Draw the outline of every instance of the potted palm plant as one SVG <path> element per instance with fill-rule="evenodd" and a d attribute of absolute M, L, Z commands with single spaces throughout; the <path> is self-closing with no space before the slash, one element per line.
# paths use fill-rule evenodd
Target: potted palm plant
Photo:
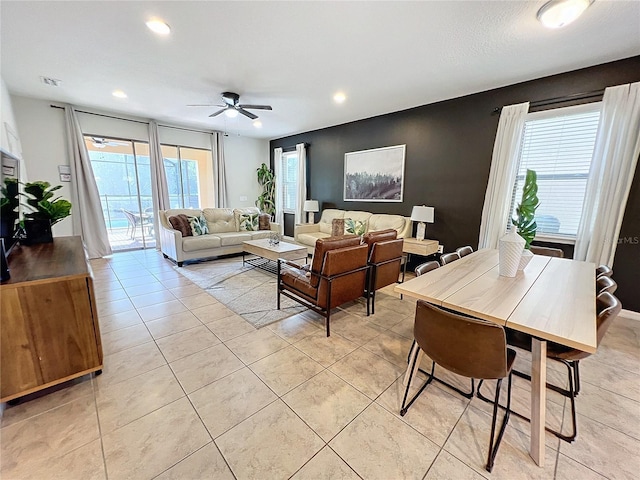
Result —
<path fill-rule="evenodd" d="M 269 214 L 274 221 L 275 213 L 275 176 L 272 170 L 264 163 L 262 163 L 261 167 L 257 169 L 257 179 L 263 191 L 254 204 L 259 208 L 261 212 Z"/>
<path fill-rule="evenodd" d="M 24 227 L 26 234 L 26 238 L 23 243 L 28 245 L 40 243 L 48 243 L 53 241 L 51 227 L 71 214 L 71 203 L 67 200 L 58 197 L 54 198 L 54 192 L 62 187 L 62 185 L 52 186 L 49 182 L 43 181 L 37 181 L 24 184 L 24 193 L 21 194 L 26 198 L 25 208 L 26 206 L 30 211 L 24 215 Z"/>

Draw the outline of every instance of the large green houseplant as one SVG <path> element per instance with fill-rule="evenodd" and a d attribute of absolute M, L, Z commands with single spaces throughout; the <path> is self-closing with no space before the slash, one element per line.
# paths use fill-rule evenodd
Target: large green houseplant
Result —
<path fill-rule="evenodd" d="M 67 200 L 57 197 L 54 198 L 54 192 L 62 188 L 62 185 L 52 186 L 49 182 L 43 181 L 24 183 L 24 193 L 21 194 L 27 199 L 25 205 L 30 212 L 24 214 L 24 226 L 26 234 L 26 244 L 42 243 L 51 242 L 53 239 L 51 231 L 51 226 L 57 223 L 71 214 L 71 203 Z"/>
<path fill-rule="evenodd" d="M 535 221 L 535 212 L 540 203 L 537 194 L 538 189 L 537 182 L 537 175 L 535 171 L 527 169 L 521 202 L 516 208 L 516 217 L 511 219 L 513 224 L 517 229 L 517 233 L 525 240 L 525 249 L 530 249 L 530 246 L 536 235 L 537 225 Z"/>
<path fill-rule="evenodd" d="M 275 176 L 272 170 L 264 163 L 262 163 L 261 167 L 257 169 L 257 180 L 263 190 L 254 204 L 259 208 L 261 212 L 269 214 L 273 219 L 275 215 Z"/>

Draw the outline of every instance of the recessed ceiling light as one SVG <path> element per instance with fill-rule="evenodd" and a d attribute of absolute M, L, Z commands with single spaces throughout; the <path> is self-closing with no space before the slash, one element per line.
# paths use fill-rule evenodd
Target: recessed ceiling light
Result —
<path fill-rule="evenodd" d="M 233 118 L 237 117 L 239 112 L 235 109 L 233 108 L 229 108 L 224 111 L 225 115 L 229 118 Z"/>
<path fill-rule="evenodd" d="M 257 128 L 261 128 L 262 126 L 262 122 L 259 120 L 254 120 L 253 122 L 253 126 Z"/>
<path fill-rule="evenodd" d="M 334 94 L 333 98 L 336 103 L 343 103 L 346 99 L 346 95 L 342 92 L 336 92 L 338 93 Z"/>
<path fill-rule="evenodd" d="M 157 18 L 152 18 L 146 22 L 146 26 L 155 33 L 162 35 L 168 35 L 170 32 L 170 26 L 165 22 L 161 19 Z"/>
<path fill-rule="evenodd" d="M 551 0 L 541 7 L 537 14 L 538 20 L 545 26 L 549 28 L 560 28 L 569 24 L 578 18 L 591 4 L 595 0 Z"/>
<path fill-rule="evenodd" d="M 119 89 L 115 90 L 112 93 L 113 96 L 119 98 L 127 98 L 127 94 L 122 90 Z"/>

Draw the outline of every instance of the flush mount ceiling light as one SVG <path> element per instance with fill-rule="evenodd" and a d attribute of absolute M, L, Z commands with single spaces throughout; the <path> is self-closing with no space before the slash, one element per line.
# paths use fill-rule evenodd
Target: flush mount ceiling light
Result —
<path fill-rule="evenodd" d="M 168 35 L 170 32 L 170 26 L 160 18 L 152 18 L 146 22 L 146 26 L 155 33 L 162 35 Z"/>
<path fill-rule="evenodd" d="M 119 98 L 127 98 L 127 94 L 122 90 L 119 89 L 115 90 L 112 93 L 113 96 Z"/>
<path fill-rule="evenodd" d="M 253 121 L 253 126 L 257 128 L 261 128 L 262 126 L 262 122 L 260 120 L 257 120 Z"/>
<path fill-rule="evenodd" d="M 338 93 L 334 94 L 333 99 L 336 103 L 340 104 L 344 102 L 346 99 L 346 95 L 342 92 L 336 92 Z"/>
<path fill-rule="evenodd" d="M 551 0 L 541 7 L 537 14 L 538 20 L 545 26 L 549 28 L 560 28 L 569 24 L 578 18 L 591 4 L 595 0 Z"/>

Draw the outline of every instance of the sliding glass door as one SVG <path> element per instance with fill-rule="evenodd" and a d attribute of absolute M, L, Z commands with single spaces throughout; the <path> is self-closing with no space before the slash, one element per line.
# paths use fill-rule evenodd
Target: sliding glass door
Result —
<path fill-rule="evenodd" d="M 153 223 L 153 211 L 149 149 L 148 143 L 122 139 L 85 136 L 85 141 L 89 154 L 101 201 L 103 213 L 112 249 L 116 251 L 149 248 L 155 247 L 155 239 Z"/>

